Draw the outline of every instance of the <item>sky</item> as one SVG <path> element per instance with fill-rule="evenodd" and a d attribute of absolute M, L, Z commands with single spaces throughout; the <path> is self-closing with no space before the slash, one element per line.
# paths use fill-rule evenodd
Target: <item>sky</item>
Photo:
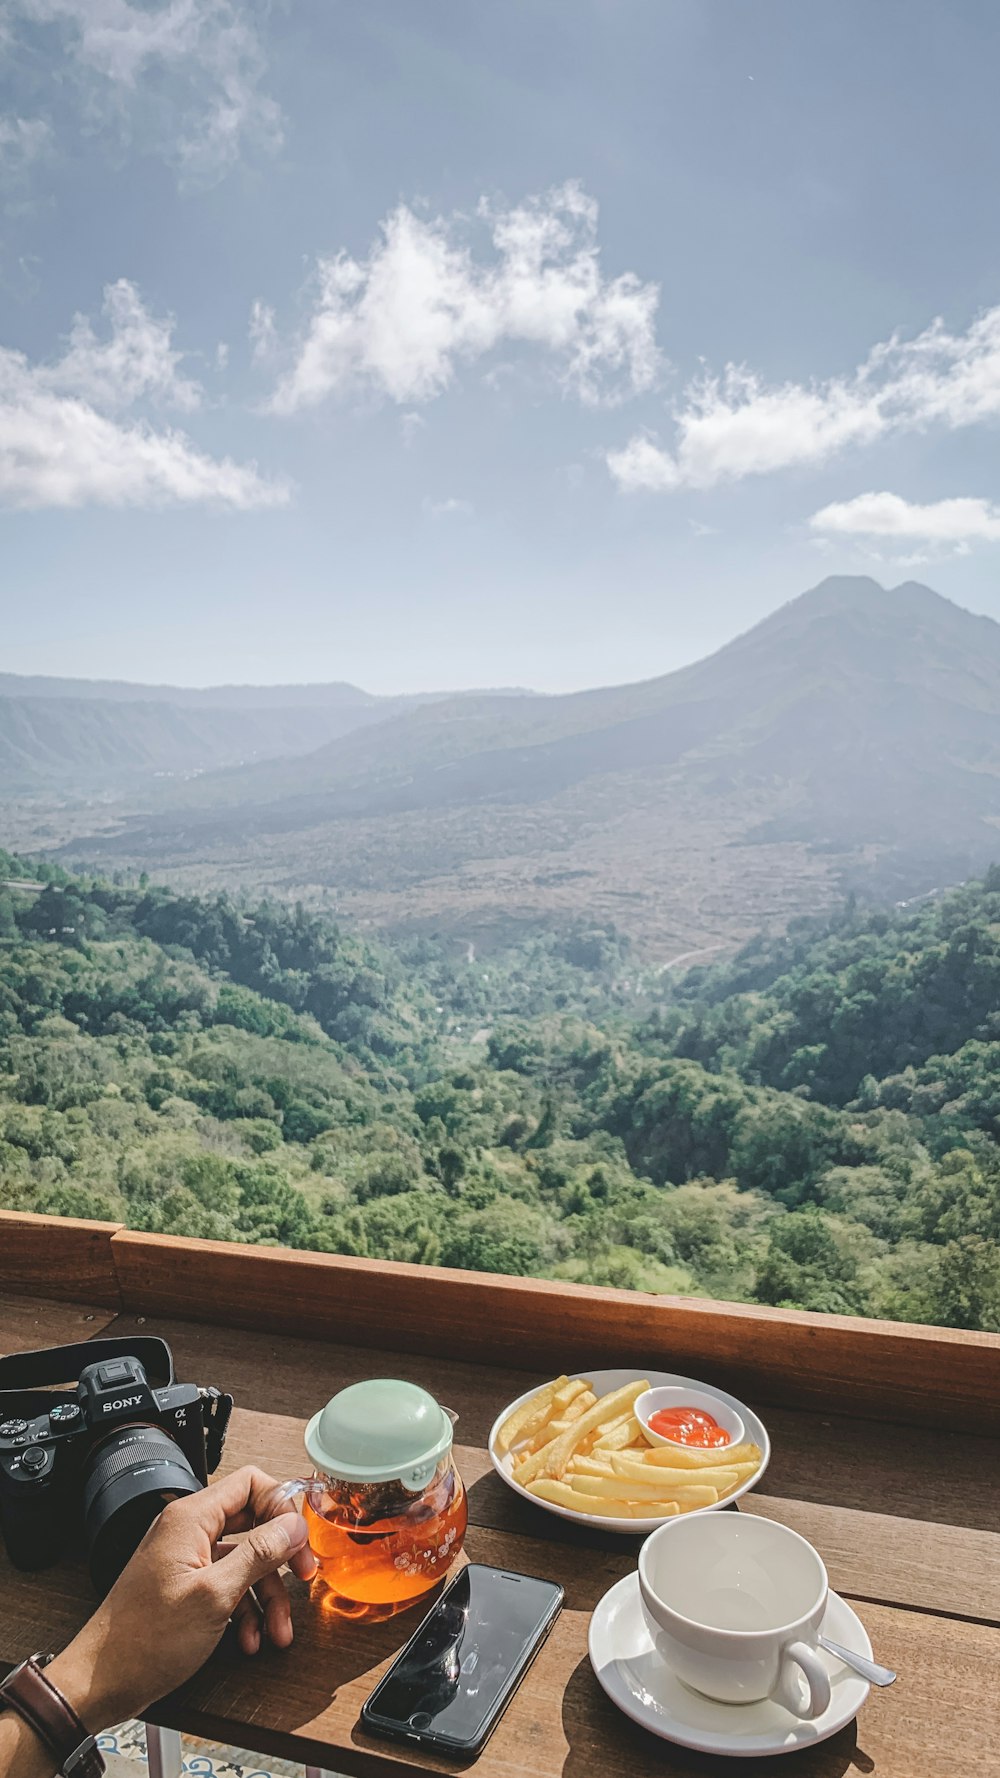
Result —
<path fill-rule="evenodd" d="M 378 692 L 517 684 L 553 691 L 651 676 L 703 655 L 832 572 L 919 581 L 1000 620 L 1000 116 L 996 107 L 1000 14 L 992 0 L 842 0 L 833 8 L 760 0 L 365 0 L 0 0 L 0 670 L 191 684 L 349 680 Z"/>

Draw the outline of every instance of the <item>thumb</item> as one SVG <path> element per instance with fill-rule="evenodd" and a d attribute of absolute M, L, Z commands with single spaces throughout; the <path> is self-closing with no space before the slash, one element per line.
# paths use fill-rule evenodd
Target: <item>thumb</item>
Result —
<path fill-rule="evenodd" d="M 305 1519 L 297 1513 L 285 1513 L 257 1526 L 233 1548 L 225 1560 L 214 1565 L 213 1576 L 227 1603 L 233 1608 L 247 1589 L 278 1568 L 308 1542 L 308 1529 Z"/>

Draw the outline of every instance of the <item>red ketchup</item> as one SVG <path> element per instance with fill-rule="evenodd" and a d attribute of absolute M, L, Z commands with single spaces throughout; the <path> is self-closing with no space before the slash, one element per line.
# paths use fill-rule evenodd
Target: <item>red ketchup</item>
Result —
<path fill-rule="evenodd" d="M 651 1430 L 679 1444 L 711 1448 L 724 1446 L 730 1443 L 730 1438 L 711 1414 L 702 1409 L 681 1406 L 657 1411 L 649 1419 L 648 1424 Z"/>

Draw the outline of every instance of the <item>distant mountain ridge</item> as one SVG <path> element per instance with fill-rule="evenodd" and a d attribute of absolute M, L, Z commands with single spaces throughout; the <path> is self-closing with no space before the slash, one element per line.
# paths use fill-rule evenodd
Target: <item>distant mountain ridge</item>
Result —
<path fill-rule="evenodd" d="M 230 684 L 202 688 L 112 680 L 98 680 L 0 673 L 0 697 L 55 698 L 135 703 L 168 703 L 182 707 L 255 709 L 279 707 L 365 708 L 379 704 L 397 705 L 407 700 L 400 698 L 381 698 L 347 682 L 255 686 Z"/>
<path fill-rule="evenodd" d="M 48 698 L 19 695 L 0 699 L 0 781 L 7 792 L 47 788 L 61 792 L 113 791 L 160 775 L 179 776 L 234 765 L 251 758 L 308 751 L 354 723 L 358 716 L 307 707 L 261 711 L 175 705 L 165 701 L 133 702 L 62 695 Z"/>
<path fill-rule="evenodd" d="M 382 722 L 444 694 L 377 696 L 345 682 L 305 685 L 185 687 L 0 674 L 0 787 L 9 793 L 42 789 L 95 794 L 131 790 L 155 777 L 186 777 L 267 759 L 304 754 L 359 727 Z"/>
<path fill-rule="evenodd" d="M 347 917 L 389 926 L 489 928 L 492 922 L 561 917 L 566 911 L 615 921 L 663 952 L 680 951 L 823 905 L 843 882 L 873 883 L 906 894 L 968 875 L 1000 857 L 1000 625 L 965 611 L 917 582 L 886 590 L 867 578 L 833 578 L 791 602 L 705 660 L 641 683 L 544 698 L 486 693 L 426 702 L 332 737 L 299 757 L 262 759 L 174 786 L 113 831 L 75 839 L 69 856 L 145 867 L 199 887 L 236 880 L 288 892 L 328 893 Z"/>
<path fill-rule="evenodd" d="M 708 658 L 670 674 L 634 684 L 543 698 L 473 694 L 461 700 L 443 699 L 337 738 L 294 762 L 265 762 L 205 780 L 185 795 L 186 806 L 244 807 L 248 820 L 282 818 L 293 826 L 311 803 L 323 818 L 464 804 L 488 799 L 537 801 L 596 776 L 624 772 L 644 774 L 685 761 L 687 770 L 706 781 L 775 775 L 804 784 L 835 827 L 837 805 L 847 801 L 858 839 L 875 839 L 887 813 L 879 778 L 896 792 L 908 774 L 938 774 L 943 751 L 953 770 L 965 761 L 965 797 L 985 813 L 993 804 L 993 773 L 1000 765 L 1000 625 L 967 612 L 913 582 L 887 592 L 872 580 L 831 580 L 779 610 Z"/>

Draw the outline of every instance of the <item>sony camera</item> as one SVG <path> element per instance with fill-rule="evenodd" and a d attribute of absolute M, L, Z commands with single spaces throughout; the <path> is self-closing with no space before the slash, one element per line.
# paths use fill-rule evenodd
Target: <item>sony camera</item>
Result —
<path fill-rule="evenodd" d="M 101 1596 L 108 1590 L 165 1504 L 202 1488 L 220 1461 L 234 1398 L 216 1389 L 177 1383 L 170 1348 L 159 1337 L 139 1337 L 93 1341 L 0 1358 L 0 1525 L 12 1564 L 31 1571 L 51 1565 L 63 1554 L 86 1551 L 94 1584 Z"/>

